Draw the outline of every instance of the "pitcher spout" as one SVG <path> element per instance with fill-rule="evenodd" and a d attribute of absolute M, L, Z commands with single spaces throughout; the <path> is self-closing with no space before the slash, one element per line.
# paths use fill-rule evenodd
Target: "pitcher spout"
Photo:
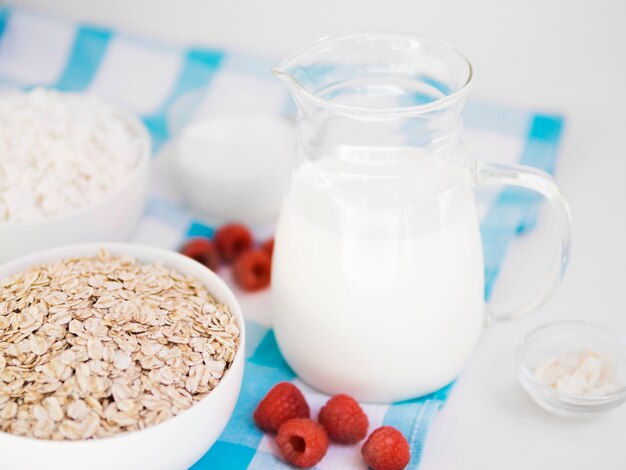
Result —
<path fill-rule="evenodd" d="M 289 90 L 295 95 L 298 91 L 302 90 L 302 86 L 298 82 L 296 79 L 289 71 L 288 59 L 272 69 L 272 74 L 282 81 Z"/>
<path fill-rule="evenodd" d="M 272 74 L 276 77 L 281 80 L 290 92 L 294 100 L 299 107 L 306 101 L 317 101 L 316 92 L 316 85 L 315 75 L 319 73 L 319 65 L 324 59 L 319 56 L 315 49 L 315 45 L 328 39 L 323 38 L 312 45 L 294 54 L 280 63 L 272 69 Z"/>

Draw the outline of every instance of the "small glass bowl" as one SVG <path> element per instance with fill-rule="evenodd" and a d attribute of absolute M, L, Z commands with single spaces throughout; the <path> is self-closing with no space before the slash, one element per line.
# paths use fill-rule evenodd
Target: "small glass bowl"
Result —
<path fill-rule="evenodd" d="M 564 352 L 587 348 L 607 356 L 615 365 L 620 382 L 626 385 L 626 339 L 607 328 L 583 321 L 557 321 L 540 327 L 530 332 L 520 344 L 517 355 L 519 382 L 537 404 L 546 410 L 556 415 L 571 418 L 593 418 L 619 406 L 626 401 L 626 386 L 608 394 L 597 397 L 583 397 L 558 391 L 542 383 L 535 377 L 534 372 L 540 363 Z"/>

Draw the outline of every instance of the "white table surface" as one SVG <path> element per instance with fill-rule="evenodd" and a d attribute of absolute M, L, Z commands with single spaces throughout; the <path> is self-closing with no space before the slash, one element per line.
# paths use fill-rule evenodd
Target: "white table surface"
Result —
<path fill-rule="evenodd" d="M 104 2 L 77 0 L 23 0 L 14 3 L 75 19 L 87 20 L 170 41 L 221 46 L 283 58 L 318 37 L 335 32 L 359 30 L 399 30 L 430 36 L 455 45 L 467 54 L 476 68 L 473 96 L 561 112 L 567 116 L 566 133 L 557 175 L 571 203 L 575 227 L 572 260 L 565 281 L 554 299 L 538 313 L 527 319 L 491 328 L 485 334 L 470 365 L 460 379 L 429 434 L 421 470 L 502 470 L 533 469 L 626 470 L 626 406 L 592 422 L 570 422 L 551 417 L 533 405 L 515 381 L 515 350 L 519 341 L 534 326 L 552 320 L 570 318 L 585 319 L 604 324 L 626 335 L 626 116 L 626 1 L 540 0 L 510 1 L 484 0 L 382 0 L 260 0 L 108 0 Z M 528 289 L 534 273 L 547 266 L 553 242 L 549 214 L 545 213 L 534 233 L 515 243 L 495 292 L 496 299 Z"/>

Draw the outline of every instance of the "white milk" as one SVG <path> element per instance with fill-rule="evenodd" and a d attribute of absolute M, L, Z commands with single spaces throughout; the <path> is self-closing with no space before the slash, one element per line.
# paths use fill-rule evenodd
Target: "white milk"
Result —
<path fill-rule="evenodd" d="M 284 204 L 277 231 L 272 283 L 276 337 L 280 348 L 290 366 L 308 383 L 329 394 L 347 393 L 363 401 L 386 402 L 402 400 L 426 394 L 446 385 L 459 374 L 475 346 L 481 331 L 484 317 L 482 248 L 474 202 L 467 171 L 455 165 L 443 165 L 435 157 L 413 156 L 390 165 L 374 160 L 367 165 L 338 159 L 323 159 L 302 164 L 293 176 L 289 195 Z"/>

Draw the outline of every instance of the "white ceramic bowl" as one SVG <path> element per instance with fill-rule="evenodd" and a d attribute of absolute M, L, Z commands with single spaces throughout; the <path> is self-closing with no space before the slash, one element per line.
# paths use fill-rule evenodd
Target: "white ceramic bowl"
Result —
<path fill-rule="evenodd" d="M 240 222 L 250 225 L 275 225 L 281 203 L 288 184 L 290 165 L 295 143 L 295 126 L 294 121 L 276 112 L 274 103 L 269 107 L 263 104 L 267 99 L 257 101 L 258 95 L 248 93 L 244 90 L 231 95 L 227 93 L 214 100 L 205 100 L 207 88 L 199 88 L 184 94 L 173 103 L 167 114 L 167 124 L 172 138 L 171 145 L 165 148 L 160 158 L 166 168 L 165 172 L 186 204 L 199 216 L 212 224 L 227 222 Z"/>
<path fill-rule="evenodd" d="M 137 165 L 124 182 L 101 199 L 93 203 L 77 209 L 47 217 L 20 221 L 0 221 L 0 263 L 25 255 L 50 248 L 75 243 L 82 243 L 103 241 L 112 242 L 126 241 L 134 230 L 142 214 L 146 201 L 150 171 L 151 151 L 151 142 L 146 128 L 137 117 L 112 105 L 114 111 L 127 125 L 130 131 L 137 134 L 140 140 L 140 153 Z"/>
<path fill-rule="evenodd" d="M 189 409 L 166 421 L 140 431 L 119 434 L 108 438 L 77 441 L 56 441 L 33 439 L 0 432 L 0 469 L 17 469 L 24 470 L 49 468 L 69 470 L 73 469 L 108 470 L 137 469 L 164 470 L 187 469 L 201 457 L 217 439 L 230 418 L 239 394 L 243 374 L 245 334 L 243 318 L 239 305 L 230 289 L 216 274 L 200 264 L 175 252 L 140 245 L 116 243 L 74 245 L 49 250 L 18 259 L 0 266 L 0 279 L 25 269 L 31 265 L 78 256 L 95 255 L 99 247 L 104 247 L 112 254 L 118 255 L 127 254 L 143 262 L 160 262 L 168 267 L 192 276 L 201 281 L 218 301 L 225 303 L 236 318 L 240 328 L 240 345 L 230 368 L 216 387 L 204 398 Z"/>
<path fill-rule="evenodd" d="M 224 221 L 235 221 L 249 224 L 270 223 L 276 220 L 289 177 L 289 165 L 295 138 L 293 123 L 279 115 L 251 113 L 231 113 L 199 118 L 184 128 L 176 138 L 173 147 L 173 174 L 179 191 L 186 203 L 203 217 Z"/>

